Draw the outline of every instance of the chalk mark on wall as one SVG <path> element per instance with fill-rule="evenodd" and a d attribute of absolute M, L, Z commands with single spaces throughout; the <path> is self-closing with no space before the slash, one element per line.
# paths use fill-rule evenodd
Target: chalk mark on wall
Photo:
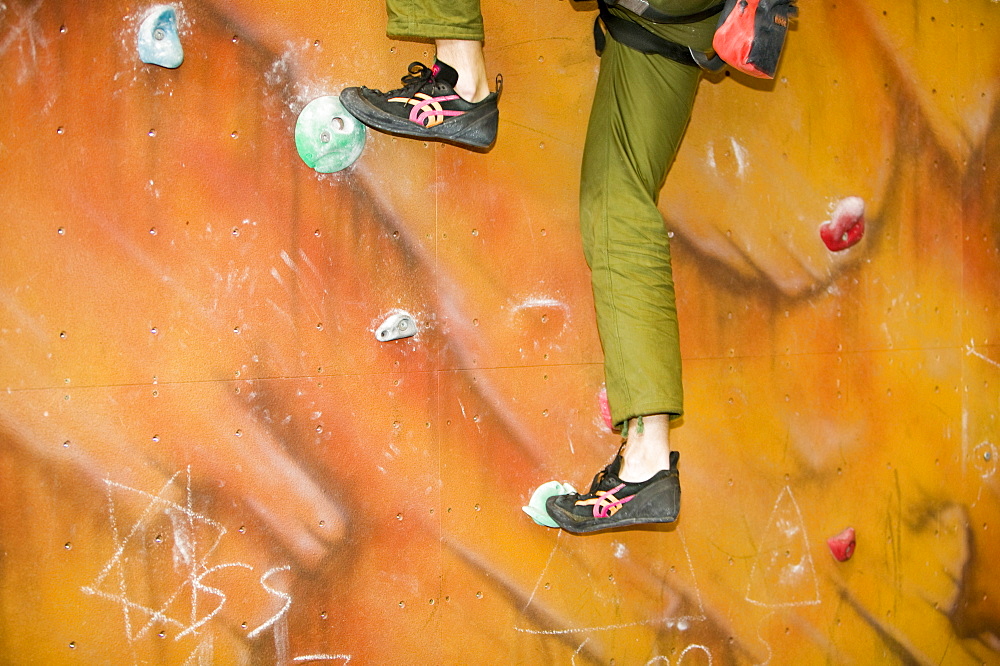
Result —
<path fill-rule="evenodd" d="M 253 566 L 239 562 L 221 564 L 210 568 L 199 574 L 189 579 L 192 590 L 192 623 L 175 636 L 175 640 L 179 640 L 189 634 L 196 633 L 198 629 L 212 619 L 222 609 L 226 602 L 227 596 L 222 590 L 204 585 L 202 581 L 205 576 L 225 568 L 240 567 L 253 570 Z M 209 613 L 197 618 L 197 601 L 198 593 L 203 591 L 213 595 L 218 599 L 216 607 Z M 178 589 L 183 589 L 183 584 Z"/>
<path fill-rule="evenodd" d="M 175 640 L 194 634 L 216 616 L 226 604 L 227 596 L 223 590 L 204 584 L 205 578 L 221 570 L 236 567 L 254 571 L 254 566 L 240 562 L 230 562 L 208 567 L 207 562 L 216 551 L 227 530 L 223 525 L 205 515 L 194 511 L 190 465 L 186 470 L 183 505 L 169 498 L 177 494 L 180 471 L 176 472 L 155 494 L 106 479 L 109 521 L 116 550 L 91 584 L 82 588 L 82 592 L 114 602 L 121 607 L 127 640 L 131 643 L 144 638 L 157 623 L 178 628 Z M 156 519 L 168 517 L 173 528 L 173 569 L 184 571 L 184 578 L 163 602 L 154 606 L 143 602 L 129 589 L 127 565 L 131 558 L 140 563 L 147 557 L 142 538 Z M 288 615 L 293 600 L 291 595 L 275 588 L 268 582 L 275 574 L 292 570 L 289 565 L 272 567 L 261 575 L 259 582 L 262 589 L 283 602 L 281 608 L 268 619 L 246 635 L 251 640 L 271 628 Z M 138 517 L 124 534 L 119 524 L 120 511 L 116 508 L 115 493 L 142 498 L 146 503 Z M 214 662 L 214 642 L 212 634 L 208 632 L 184 662 L 184 666 L 211 666 Z M 352 657 L 346 654 L 315 654 L 293 658 L 293 662 L 338 661 L 346 665 Z M 190 617 L 187 621 L 181 619 L 171 610 L 186 591 L 189 595 Z M 206 614 L 204 601 L 198 599 L 206 594 L 215 599 L 214 607 Z M 209 534 L 209 547 L 199 550 L 199 535 Z M 140 627 L 136 616 L 143 619 Z M 155 542 L 162 542 L 158 534 Z"/>
<path fill-rule="evenodd" d="M 966 347 L 967 355 L 973 356 L 982 360 L 995 367 L 1000 368 L 1000 363 L 979 352 L 975 348 L 975 341 L 973 340 Z"/>
<path fill-rule="evenodd" d="M 682 545 L 688 566 L 694 592 L 693 596 L 697 603 L 698 609 L 698 615 L 669 616 L 627 623 L 574 628 L 556 629 L 543 630 L 514 626 L 514 630 L 521 633 L 536 635 L 549 635 L 554 636 L 593 632 L 614 631 L 631 627 L 664 625 L 671 627 L 675 625 L 682 630 L 692 621 L 705 621 L 707 617 L 694 570 L 693 563 L 686 541 L 679 529 L 670 535 L 676 534 Z M 528 601 L 522 610 L 522 614 L 530 606 L 550 564 L 559 547 L 560 531 L 557 536 L 549 556 L 539 575 Z M 621 548 L 619 543 L 615 548 Z"/>
<path fill-rule="evenodd" d="M 556 537 L 549 555 L 539 575 L 527 601 L 522 609 L 522 614 L 531 605 L 546 573 L 558 549 L 560 540 L 562 535 L 562 530 L 557 530 Z"/>
<path fill-rule="evenodd" d="M 755 662 L 754 666 L 768 666 L 770 663 L 774 655 L 773 649 L 769 641 L 765 639 L 761 631 L 765 623 L 774 616 L 774 611 L 768 613 L 762 618 L 758 624 L 756 633 L 758 638 L 767 650 L 767 655 L 765 660 L 761 662 Z"/>
<path fill-rule="evenodd" d="M 700 650 L 708 657 L 708 665 L 712 666 L 713 662 L 712 652 L 705 646 L 698 644 L 690 644 L 681 652 L 678 658 L 678 666 L 682 663 L 685 656 L 692 650 Z"/>
<path fill-rule="evenodd" d="M 182 666 L 212 666 L 215 664 L 214 653 L 214 638 L 212 634 L 208 634 L 198 645 L 192 652 L 184 662 Z"/>
<path fill-rule="evenodd" d="M 283 566 L 270 569 L 261 576 L 260 581 L 261 586 L 269 593 L 285 601 L 284 605 L 276 614 L 249 633 L 248 638 L 253 639 L 272 626 L 280 619 L 286 615 L 292 603 L 292 597 L 288 594 L 275 589 L 267 584 L 267 580 L 276 573 L 283 571 L 290 571 L 291 567 L 287 565 Z"/>
<path fill-rule="evenodd" d="M 346 664 L 350 662 L 352 658 L 350 655 L 344 655 L 340 654 L 336 655 L 320 654 L 314 655 L 306 655 L 293 658 L 292 661 L 297 662 L 326 661 L 343 660 L 341 664 Z"/>
<path fill-rule="evenodd" d="M 174 474 L 156 494 L 134 488 L 106 479 L 109 520 L 116 549 L 92 584 L 82 588 L 83 592 L 114 602 L 121 607 L 127 639 L 132 642 L 143 638 L 157 622 L 182 629 L 176 639 L 193 632 L 216 615 L 225 603 L 225 593 L 202 583 L 203 579 L 210 574 L 223 568 L 238 566 L 253 569 L 249 564 L 231 563 L 209 568 L 205 564 L 216 550 L 226 530 L 224 526 L 208 517 L 194 511 L 191 490 L 191 469 L 187 467 L 185 506 L 167 498 L 175 492 L 180 471 Z M 132 553 L 139 562 L 144 556 L 141 537 L 154 520 L 163 516 L 170 518 L 174 531 L 174 568 L 187 568 L 187 574 L 174 591 L 157 607 L 142 602 L 129 588 L 127 565 Z M 124 535 L 118 524 L 119 516 L 115 499 L 116 493 L 140 497 L 148 503 Z M 190 620 L 186 621 L 173 616 L 170 609 L 186 590 L 189 596 Z M 216 598 L 217 603 L 209 613 L 199 616 L 199 593 L 206 593 Z M 210 534 L 209 545 L 200 552 L 196 532 Z"/>
<path fill-rule="evenodd" d="M 816 605 L 821 603 L 819 584 L 811 554 L 810 544 L 801 512 L 790 487 L 786 485 L 779 494 L 771 513 L 758 550 L 758 555 L 751 570 L 745 598 L 750 603 L 767 608 L 775 608 Z"/>
<path fill-rule="evenodd" d="M 976 471 L 983 480 L 988 479 L 995 475 L 1000 454 L 996 446 L 991 441 L 983 441 L 974 449 L 972 455 L 973 465 Z"/>
<path fill-rule="evenodd" d="M 700 587 L 697 582 L 692 557 L 685 538 L 682 531 L 678 529 L 676 533 L 681 542 L 684 552 L 693 585 L 694 595 L 697 602 L 698 610 L 698 615 L 690 616 L 684 616 L 676 619 L 680 621 L 703 621 L 707 619 L 707 616 L 700 591 Z"/>
<path fill-rule="evenodd" d="M 708 666 L 712 666 L 712 652 L 706 647 L 697 643 L 693 643 L 682 650 L 677 657 L 677 666 L 680 666 L 688 652 L 692 650 L 701 650 L 708 658 Z M 662 655 L 658 655 L 646 662 L 646 666 L 653 666 L 653 664 L 670 664 L 670 658 Z"/>
<path fill-rule="evenodd" d="M 690 644 L 678 655 L 677 666 L 681 665 L 686 655 L 693 650 L 701 650 L 707 657 L 709 666 L 713 665 L 713 659 L 711 651 L 705 646 L 698 644 Z M 645 662 L 645 666 L 652 666 L 659 663 L 670 665 L 671 663 L 668 657 L 661 655 L 657 655 Z"/>

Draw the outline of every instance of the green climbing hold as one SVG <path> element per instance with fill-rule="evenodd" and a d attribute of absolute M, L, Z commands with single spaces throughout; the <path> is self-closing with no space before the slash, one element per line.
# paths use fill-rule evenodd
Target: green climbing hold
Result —
<path fill-rule="evenodd" d="M 295 139 L 298 152 L 303 161 L 310 167 L 321 173 L 330 173 L 342 170 L 355 162 L 364 148 L 366 132 L 365 127 L 345 109 L 336 95 L 318 97 L 308 103 L 298 116 L 295 129 Z"/>
<path fill-rule="evenodd" d="M 571 484 L 558 482 L 553 480 L 542 484 L 533 492 L 528 504 L 521 509 L 539 525 L 556 528 L 558 525 L 549 515 L 546 508 L 546 503 L 549 497 L 560 495 L 577 493 Z"/>

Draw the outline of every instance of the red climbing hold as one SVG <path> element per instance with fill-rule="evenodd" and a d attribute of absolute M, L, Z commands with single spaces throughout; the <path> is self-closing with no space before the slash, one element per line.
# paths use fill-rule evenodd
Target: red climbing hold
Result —
<path fill-rule="evenodd" d="M 865 225 L 864 211 L 865 205 L 863 200 L 859 197 L 847 197 L 839 202 L 833 214 L 831 221 L 826 222 L 820 226 L 820 236 L 830 251 L 841 251 L 851 247 L 861 240 L 864 233 Z"/>
<path fill-rule="evenodd" d="M 854 552 L 856 545 L 855 529 L 848 527 L 838 534 L 828 539 L 827 543 L 833 555 L 837 560 L 842 562 L 850 559 Z"/>

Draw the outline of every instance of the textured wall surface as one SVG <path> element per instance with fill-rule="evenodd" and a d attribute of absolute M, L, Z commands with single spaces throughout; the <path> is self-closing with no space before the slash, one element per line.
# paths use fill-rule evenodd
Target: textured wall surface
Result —
<path fill-rule="evenodd" d="M 1000 662 L 1000 502 L 997 469 L 1000 441 L 1000 3 L 988 0 L 805 1 L 775 82 L 717 75 L 704 80 L 686 141 L 660 200 L 673 245 L 685 365 L 686 415 L 672 435 L 680 452 L 684 505 L 676 526 L 576 537 L 533 524 L 519 509 L 539 483 L 555 478 L 584 486 L 618 446 L 600 417 L 601 353 L 576 221 L 580 151 L 598 63 L 589 39 L 593 11 L 561 1 L 484 0 L 488 70 L 505 75 L 499 142 L 486 154 L 370 133 L 362 158 L 346 171 L 320 176 L 300 161 L 292 138 L 296 116 L 310 99 L 356 84 L 393 88 L 409 62 L 434 56 L 428 45 L 386 40 L 382 3 L 190 0 L 176 3 L 185 60 L 177 70 L 143 64 L 136 54 L 136 30 L 150 5 L 72 0 L 2 0 L 0 17 L 0 661 L 5 664 L 975 664 Z M 830 252 L 818 234 L 839 201 L 853 195 L 866 201 L 866 236 L 848 251 Z M 412 313 L 421 329 L 415 338 L 380 343 L 372 331 L 397 309 Z M 834 560 L 825 540 L 849 525 L 857 530 L 857 552 L 847 563 Z"/>

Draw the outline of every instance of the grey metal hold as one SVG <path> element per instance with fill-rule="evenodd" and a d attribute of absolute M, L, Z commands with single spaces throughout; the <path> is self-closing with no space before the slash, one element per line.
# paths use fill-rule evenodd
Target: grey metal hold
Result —
<path fill-rule="evenodd" d="M 137 42 L 139 57 L 142 62 L 172 69 L 180 66 L 184 58 L 183 48 L 180 41 L 176 10 L 170 5 L 155 5 L 148 11 L 140 25 Z"/>
<path fill-rule="evenodd" d="M 396 312 L 389 316 L 376 330 L 375 335 L 378 340 L 384 342 L 406 338 L 416 335 L 417 331 L 417 326 L 415 321 L 412 316 L 405 312 Z"/>

